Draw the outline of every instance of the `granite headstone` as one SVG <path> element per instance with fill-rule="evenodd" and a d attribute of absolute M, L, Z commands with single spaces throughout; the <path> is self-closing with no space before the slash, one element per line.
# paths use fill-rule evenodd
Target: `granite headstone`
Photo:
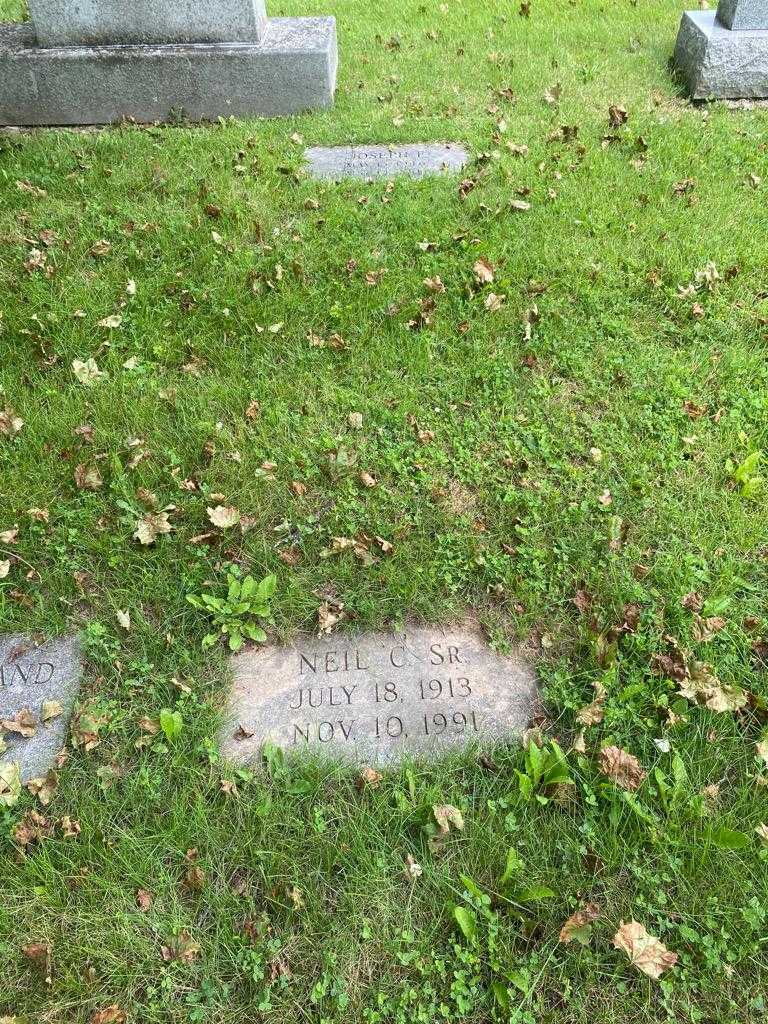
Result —
<path fill-rule="evenodd" d="M 224 42 L 257 42 L 263 34 L 266 23 L 265 0 L 176 0 L 172 2 L 151 0 L 29 0 L 30 13 L 35 23 L 39 45 L 46 47 L 191 42 L 209 43 Z"/>
<path fill-rule="evenodd" d="M 720 0 L 717 12 L 717 19 L 728 28 L 734 30 L 758 30 L 768 28 L 768 6 L 765 0 Z"/>
<path fill-rule="evenodd" d="M 0 24 L 0 125 L 72 125 L 113 123 L 129 118 L 139 122 L 212 120 L 221 117 L 281 116 L 333 104 L 338 60 L 335 18 L 331 17 L 266 18 L 263 0 L 30 0 L 31 22 Z"/>
<path fill-rule="evenodd" d="M 409 756 L 433 758 L 447 751 L 473 744 L 484 746 L 519 737 L 529 724 L 537 701 L 536 675 L 522 655 L 505 657 L 490 650 L 475 626 L 467 625 L 444 630 L 434 627 L 415 627 L 402 635 L 371 633 L 312 638 L 286 646 L 254 648 L 232 657 L 234 684 L 220 736 L 221 752 L 226 759 L 243 765 L 255 761 L 266 742 L 291 752 L 322 751 L 334 758 L 370 765 L 396 763 Z"/>
<path fill-rule="evenodd" d="M 70 716 L 81 682 L 81 663 L 77 638 L 72 636 L 40 643 L 25 635 L 0 635 L 0 738 L 6 746 L 0 755 L 0 762 L 19 762 L 22 781 L 42 776 L 54 765 L 58 754 L 65 744 Z"/>
<path fill-rule="evenodd" d="M 683 14 L 675 50 L 674 63 L 692 99 L 768 98 L 768 0 L 721 0 L 717 10 L 691 10 Z"/>

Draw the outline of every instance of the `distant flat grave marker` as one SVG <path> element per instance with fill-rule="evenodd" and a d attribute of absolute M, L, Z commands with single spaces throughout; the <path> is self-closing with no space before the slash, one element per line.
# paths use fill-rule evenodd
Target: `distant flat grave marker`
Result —
<path fill-rule="evenodd" d="M 462 170 L 469 158 L 467 151 L 457 143 L 424 143 L 420 144 L 385 145 L 356 145 L 308 148 L 304 151 L 310 174 L 315 178 L 336 180 L 345 178 L 386 179 L 401 175 L 417 178 Z"/>
<path fill-rule="evenodd" d="M 290 752 L 312 751 L 361 764 L 394 764 L 411 755 L 432 758 L 453 749 L 517 738 L 529 724 L 538 696 L 533 670 L 522 657 L 503 657 L 490 650 L 474 627 L 462 626 L 445 630 L 433 627 L 412 628 L 404 635 L 373 633 L 308 639 L 289 646 L 252 649 L 231 658 L 234 684 L 220 741 L 223 757 L 240 765 L 256 760 L 267 741 Z"/>
<path fill-rule="evenodd" d="M 67 637 L 37 645 L 30 637 L 20 635 L 0 635 L 0 722 L 24 723 L 23 731 L 34 735 L 24 735 L 12 727 L 0 726 L 0 735 L 7 747 L 0 755 L 0 762 L 19 762 L 22 781 L 44 775 L 54 764 L 58 753 L 65 744 L 69 719 L 75 699 L 80 687 L 81 671 L 78 643 L 76 637 Z M 60 713 L 53 707 L 51 702 L 58 702 Z M 53 717 L 45 722 L 46 712 Z M 21 714 L 30 711 L 30 717 Z"/>

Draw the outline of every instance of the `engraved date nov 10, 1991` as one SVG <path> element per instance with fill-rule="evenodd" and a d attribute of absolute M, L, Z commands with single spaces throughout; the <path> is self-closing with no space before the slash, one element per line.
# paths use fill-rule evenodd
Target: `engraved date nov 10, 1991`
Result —
<path fill-rule="evenodd" d="M 344 719 L 299 723 L 293 723 L 292 745 L 308 744 L 314 742 L 327 743 L 333 741 L 345 743 L 359 738 L 358 732 L 383 740 L 407 739 L 410 735 L 420 735 L 426 737 L 457 736 L 469 732 L 480 732 L 478 714 L 475 710 L 467 712 L 451 711 L 418 716 L 412 723 L 406 723 L 400 715 L 376 716 L 372 719 Z"/>

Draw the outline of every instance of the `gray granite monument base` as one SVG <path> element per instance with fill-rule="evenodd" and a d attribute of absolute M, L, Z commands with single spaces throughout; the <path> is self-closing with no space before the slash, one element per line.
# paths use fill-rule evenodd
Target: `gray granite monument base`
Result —
<path fill-rule="evenodd" d="M 32 23 L 0 24 L 0 125 L 27 126 L 109 124 L 129 118 L 142 123 L 183 119 L 198 121 L 233 115 L 240 118 L 284 116 L 333 104 L 338 60 L 335 21 L 332 17 L 269 19 L 267 29 L 260 43 L 200 43 L 40 48 Z"/>
<path fill-rule="evenodd" d="M 721 24 L 713 10 L 684 12 L 677 41 L 674 63 L 692 99 L 709 99 L 768 98 L 768 30 L 732 30 Z"/>

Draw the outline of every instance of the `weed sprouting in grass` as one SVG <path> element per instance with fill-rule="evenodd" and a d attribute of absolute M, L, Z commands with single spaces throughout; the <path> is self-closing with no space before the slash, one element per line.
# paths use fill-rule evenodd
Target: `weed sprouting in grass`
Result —
<path fill-rule="evenodd" d="M 267 634 L 259 623 L 267 622 L 271 615 L 270 603 L 275 594 L 277 583 L 276 575 L 270 575 L 258 582 L 250 575 L 242 577 L 236 566 L 228 571 L 226 598 L 206 593 L 200 595 L 188 594 L 187 601 L 194 607 L 205 612 L 212 621 L 217 631 L 205 635 L 202 642 L 203 648 L 209 648 L 218 642 L 222 637 L 226 637 L 230 651 L 236 652 L 241 649 L 246 639 L 261 643 L 267 641 Z"/>

